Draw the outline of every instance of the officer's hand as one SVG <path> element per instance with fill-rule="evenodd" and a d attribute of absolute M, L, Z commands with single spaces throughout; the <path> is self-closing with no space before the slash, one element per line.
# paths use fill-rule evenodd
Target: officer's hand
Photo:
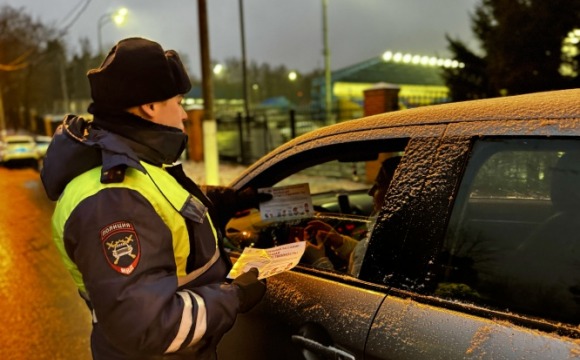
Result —
<path fill-rule="evenodd" d="M 264 296 L 266 289 L 266 285 L 264 281 L 258 280 L 259 271 L 255 267 L 235 278 L 232 284 L 237 285 L 240 289 L 240 312 L 245 313 L 254 307 Z"/>

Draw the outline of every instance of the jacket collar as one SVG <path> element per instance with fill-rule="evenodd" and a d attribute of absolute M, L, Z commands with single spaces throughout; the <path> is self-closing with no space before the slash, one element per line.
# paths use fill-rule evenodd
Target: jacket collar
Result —
<path fill-rule="evenodd" d="M 96 113 L 93 122 L 93 131 L 100 137 L 99 131 L 103 130 L 111 133 L 120 138 L 118 140 L 128 146 L 133 153 L 140 159 L 157 166 L 164 164 L 171 164 L 178 160 L 187 143 L 187 135 L 179 129 L 159 124 L 146 120 L 127 112 L 112 112 L 106 114 Z M 128 152 L 127 148 L 121 151 L 121 153 Z"/>
<path fill-rule="evenodd" d="M 177 129 L 149 122 L 136 116 L 122 114 L 104 119 L 100 117 L 91 122 L 81 117 L 67 116 L 57 130 L 44 158 L 41 178 L 49 199 L 55 200 L 59 197 L 68 183 L 77 176 L 95 167 L 103 165 L 103 173 L 119 165 L 131 167 L 146 172 L 140 161 L 146 162 L 156 166 L 169 165 L 178 159 L 187 142 L 187 136 Z"/>

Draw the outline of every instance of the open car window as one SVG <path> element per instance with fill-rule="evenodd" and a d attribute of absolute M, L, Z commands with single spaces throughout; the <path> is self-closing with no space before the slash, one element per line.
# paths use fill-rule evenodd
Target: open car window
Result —
<path fill-rule="evenodd" d="M 303 217 L 291 219 L 282 217 L 270 219 L 263 219 L 258 209 L 250 209 L 239 214 L 226 225 L 226 238 L 235 249 L 241 250 L 245 247 L 268 248 L 298 241 L 307 241 L 307 248 L 300 264 L 325 270 L 336 271 L 356 276 L 366 250 L 366 241 L 374 223 L 375 218 L 373 196 L 368 192 L 375 184 L 375 179 L 381 168 L 381 163 L 387 158 L 401 155 L 398 153 L 380 153 L 374 161 L 341 162 L 333 160 L 312 166 L 295 173 L 272 185 L 274 187 L 307 183 L 309 187 L 314 211 L 306 213 Z"/>

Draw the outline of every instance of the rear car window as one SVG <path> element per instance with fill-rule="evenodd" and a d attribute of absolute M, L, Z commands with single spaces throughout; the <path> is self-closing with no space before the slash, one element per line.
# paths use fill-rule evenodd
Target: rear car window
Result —
<path fill-rule="evenodd" d="M 500 139 L 480 140 L 475 144 L 456 198 L 448 229 L 440 256 L 441 271 L 435 294 L 443 298 L 463 300 L 498 309 L 570 323 L 580 323 L 580 140 L 552 139 Z"/>

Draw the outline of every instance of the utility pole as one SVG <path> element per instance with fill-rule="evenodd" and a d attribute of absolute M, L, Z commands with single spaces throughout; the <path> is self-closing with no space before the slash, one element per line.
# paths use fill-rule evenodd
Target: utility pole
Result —
<path fill-rule="evenodd" d="M 242 63 L 242 72 L 243 88 L 244 108 L 246 120 L 249 116 L 249 111 L 247 79 L 246 49 L 245 42 L 245 32 L 244 19 L 243 4 L 243 0 L 239 0 L 239 6 L 240 28 L 241 39 Z"/>
<path fill-rule="evenodd" d="M 208 31 L 207 9 L 206 0 L 198 0 L 198 8 L 200 47 L 202 82 L 202 89 L 204 109 L 203 123 L 202 127 L 203 135 L 204 161 L 206 174 L 206 185 L 219 185 L 219 163 L 217 141 L 217 126 L 214 114 L 213 88 L 210 57 L 210 51 Z"/>
<path fill-rule="evenodd" d="M 251 125 L 250 123 L 251 119 L 249 107 L 247 77 L 246 51 L 245 40 L 245 27 L 244 23 L 243 0 L 239 0 L 239 6 L 240 28 L 241 40 L 242 62 L 242 79 L 244 106 L 244 112 L 243 123 L 245 126 L 245 134 L 242 138 L 242 162 L 248 165 L 251 161 Z"/>
<path fill-rule="evenodd" d="M 331 82 L 330 59 L 330 52 L 328 43 L 328 39 L 327 10 L 327 6 L 328 0 L 322 0 L 323 34 L 323 50 L 325 69 L 325 120 L 327 124 L 330 124 L 331 117 L 332 111 L 332 93 Z"/>

